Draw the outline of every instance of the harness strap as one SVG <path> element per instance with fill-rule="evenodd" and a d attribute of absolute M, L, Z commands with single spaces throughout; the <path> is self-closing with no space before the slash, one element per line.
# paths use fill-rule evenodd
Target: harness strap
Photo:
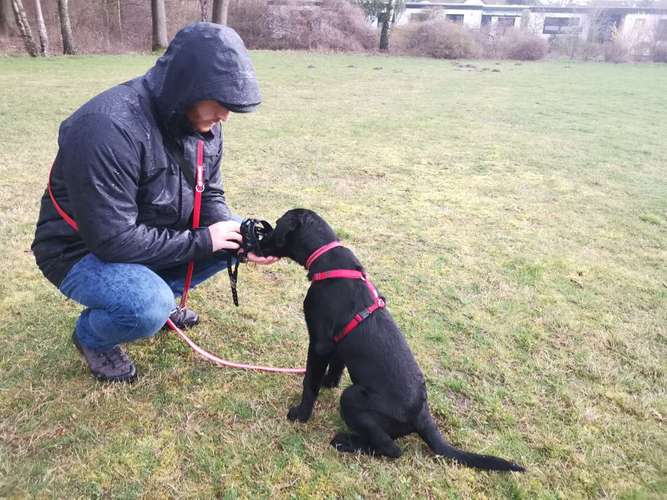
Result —
<path fill-rule="evenodd" d="M 305 268 L 309 269 L 313 262 L 323 254 L 330 250 L 334 248 L 343 245 L 338 241 L 333 241 L 319 248 L 312 253 L 308 258 L 305 264 Z"/>
<path fill-rule="evenodd" d="M 311 281 L 319 281 L 327 279 L 357 279 L 366 280 L 366 274 L 360 271 L 354 270 L 341 269 L 337 269 L 313 274 Z"/>
<path fill-rule="evenodd" d="M 343 269 L 336 269 L 312 274 L 311 281 L 314 282 L 330 279 L 351 279 L 362 280 L 366 285 L 374 300 L 373 304 L 356 314 L 346 325 L 343 330 L 333 337 L 334 343 L 339 343 L 357 327 L 362 322 L 377 310 L 385 308 L 386 304 L 384 298 L 381 297 L 375 287 L 370 281 L 365 273 L 357 270 Z M 306 267 L 325 252 L 340 245 L 340 242 L 331 242 L 339 244 L 328 244 L 315 251 L 308 259 Z"/>

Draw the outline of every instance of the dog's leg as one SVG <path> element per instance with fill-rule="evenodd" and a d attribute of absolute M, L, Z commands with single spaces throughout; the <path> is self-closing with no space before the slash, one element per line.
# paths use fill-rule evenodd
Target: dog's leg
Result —
<path fill-rule="evenodd" d="M 337 387 L 340 383 L 343 372 L 345 368 L 345 364 L 343 362 L 338 356 L 334 356 L 330 361 L 327 371 L 322 381 L 322 386 L 329 388 Z"/>
<path fill-rule="evenodd" d="M 312 342 L 309 345 L 306 372 L 303 382 L 303 388 L 302 399 L 299 405 L 293 406 L 288 413 L 288 420 L 295 421 L 306 422 L 311 416 L 314 404 L 317 398 L 323 377 L 327 366 L 329 362 L 330 356 L 324 356 L 317 354 Z"/>
<path fill-rule="evenodd" d="M 392 458 L 397 458 L 401 455 L 401 451 L 383 426 L 378 413 L 371 402 L 365 389 L 358 385 L 352 385 L 345 390 L 341 397 L 341 415 L 352 432 L 352 434 L 341 433 L 336 435 L 330 444 L 340 451 L 359 451 L 365 453 L 382 455 Z"/>

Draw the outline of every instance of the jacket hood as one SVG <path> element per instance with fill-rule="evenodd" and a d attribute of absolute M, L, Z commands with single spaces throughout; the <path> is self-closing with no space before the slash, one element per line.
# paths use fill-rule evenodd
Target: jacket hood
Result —
<path fill-rule="evenodd" d="M 167 129 L 172 130 L 186 120 L 185 111 L 195 102 L 203 100 L 215 100 L 234 112 L 251 112 L 261 103 L 258 82 L 247 50 L 238 34 L 231 28 L 213 23 L 199 22 L 191 24 L 179 31 L 169 45 L 166 51 L 146 74 L 144 79 L 155 103 L 160 120 Z"/>

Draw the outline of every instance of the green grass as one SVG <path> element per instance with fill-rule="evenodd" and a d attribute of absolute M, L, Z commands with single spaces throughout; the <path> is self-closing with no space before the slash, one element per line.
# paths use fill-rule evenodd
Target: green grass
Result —
<path fill-rule="evenodd" d="M 324 391 L 310 423 L 294 426 L 284 416 L 300 393 L 300 378 L 218 369 L 197 359 L 172 334 L 129 347 L 143 377 L 133 386 L 109 387 L 95 382 L 68 341 L 80 307 L 64 299 L 38 272 L 28 251 L 61 120 L 98 91 L 144 72 L 154 59 L 145 55 L 47 59 L 0 58 L 0 235 L 2 246 L 0 293 L 0 497 L 189 497 L 564 498 L 660 498 L 666 494 L 665 390 L 667 297 L 667 66 L 566 63 L 475 62 L 479 71 L 463 71 L 448 62 L 423 59 L 257 52 L 253 54 L 265 101 L 258 114 L 234 117 L 226 127 L 226 158 L 223 169 L 229 200 L 238 213 L 274 220 L 290 207 L 303 206 L 320 212 L 356 252 L 386 297 L 426 376 L 432 410 L 443 432 L 463 448 L 516 459 L 530 469 L 526 475 L 486 474 L 439 461 L 415 436 L 399 441 L 405 455 L 395 461 L 337 454 L 327 442 L 343 425 L 337 409 L 340 390 Z M 204 347 L 234 359 L 296 367 L 304 363 L 307 339 L 300 306 L 307 285 L 302 268 L 285 261 L 268 268 L 243 267 L 240 277 L 240 309 L 232 306 L 225 275 L 195 290 L 191 301 L 204 320 L 192 334 Z"/>

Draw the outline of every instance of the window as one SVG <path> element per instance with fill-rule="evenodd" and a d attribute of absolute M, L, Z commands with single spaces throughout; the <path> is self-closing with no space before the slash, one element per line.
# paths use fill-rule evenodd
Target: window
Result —
<path fill-rule="evenodd" d="M 504 34 L 506 30 L 515 27 L 515 17 L 507 16 L 498 16 L 497 19 L 496 27 L 495 31 L 500 34 Z"/>
<path fill-rule="evenodd" d="M 546 17 L 544 23 L 543 34 L 554 34 L 575 33 L 579 32 L 580 26 L 580 18 L 576 17 Z"/>
<path fill-rule="evenodd" d="M 463 24 L 464 20 L 464 15 L 462 14 L 446 14 L 446 19 L 451 22 L 459 24 Z"/>
<path fill-rule="evenodd" d="M 428 12 L 419 12 L 417 13 L 412 13 L 410 17 L 410 21 L 421 22 L 428 21 L 430 18 L 430 13 Z"/>

